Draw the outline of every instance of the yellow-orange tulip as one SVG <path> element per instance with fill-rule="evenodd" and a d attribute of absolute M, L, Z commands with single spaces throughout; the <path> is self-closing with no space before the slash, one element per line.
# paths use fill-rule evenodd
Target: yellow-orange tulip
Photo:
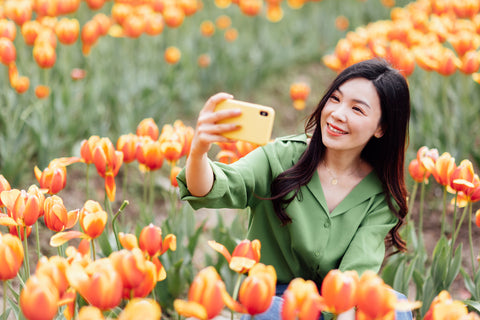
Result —
<path fill-rule="evenodd" d="M 291 84 L 290 89 L 290 98 L 292 99 L 294 108 L 297 110 L 303 110 L 305 107 L 305 102 L 307 99 L 310 93 L 310 87 L 307 83 L 303 82 L 296 82 Z"/>
<path fill-rule="evenodd" d="M 42 275 L 33 275 L 28 278 L 20 294 L 20 306 L 24 316 L 30 320 L 45 320 L 54 319 L 58 311 L 59 292 L 49 277 Z"/>
<path fill-rule="evenodd" d="M 174 46 L 169 46 L 171 47 L 166 48 L 164 55 L 165 61 L 170 64 L 177 64 L 181 57 L 181 52 L 178 48 Z"/>
<path fill-rule="evenodd" d="M 81 158 L 75 157 L 64 157 L 60 158 L 56 158 L 49 163 L 48 167 L 42 172 L 36 165 L 34 169 L 35 176 L 40 185 L 41 189 L 47 189 L 49 194 L 55 194 L 59 192 L 65 188 L 67 181 L 67 175 L 66 166 L 78 162 L 82 162 Z"/>
<path fill-rule="evenodd" d="M 57 14 L 57 7 L 58 7 L 57 3 L 61 1 L 55 0 L 35 0 L 34 5 L 34 11 L 36 12 L 38 16 L 42 17 L 42 18 L 46 16 L 49 17 L 55 17 Z"/>
<path fill-rule="evenodd" d="M 0 38 L 5 38 L 14 41 L 16 36 L 16 27 L 14 22 L 10 20 L 6 19 L 0 19 Z"/>
<path fill-rule="evenodd" d="M 48 97 L 50 92 L 50 88 L 48 86 L 44 85 L 39 85 L 35 87 L 35 96 L 36 94 L 37 98 L 42 99 Z"/>
<path fill-rule="evenodd" d="M 53 195 L 45 200 L 44 205 L 44 220 L 46 227 L 53 231 L 58 232 L 71 228 L 75 225 L 78 220 L 79 214 L 79 209 L 66 212 L 68 211 L 64 205 L 63 201 L 59 196 Z"/>
<path fill-rule="evenodd" d="M 114 308 L 119 305 L 122 299 L 123 285 L 121 277 L 115 269 L 110 259 L 106 258 L 102 258 L 90 263 L 85 267 L 78 263 L 73 263 L 67 270 L 67 278 L 72 287 L 91 305 L 96 307 L 102 310 L 106 310 Z"/>
<path fill-rule="evenodd" d="M 251 16 L 255 16 L 259 13 L 263 6 L 263 1 L 261 0 L 239 0 L 238 3 L 239 6 L 241 11 L 246 15 Z"/>
<path fill-rule="evenodd" d="M 224 36 L 225 40 L 229 42 L 233 42 L 237 39 L 238 35 L 238 33 L 237 29 L 233 28 L 229 28 L 225 31 Z"/>
<path fill-rule="evenodd" d="M 109 138 L 102 138 L 97 142 L 93 152 L 93 162 L 96 168 L 99 175 L 105 179 L 105 189 L 108 197 L 110 201 L 114 201 L 116 189 L 115 178 L 119 171 L 123 163 L 123 152 L 115 150 L 113 145 Z"/>
<path fill-rule="evenodd" d="M 33 51 L 33 55 L 35 60 L 39 66 L 39 67 L 44 68 L 44 69 L 53 67 L 56 61 L 56 53 L 54 47 L 53 47 L 49 44 L 45 42 L 40 42 L 42 43 L 37 44 L 38 36 L 36 42 L 34 46 Z"/>
<path fill-rule="evenodd" d="M 92 239 L 94 239 L 101 235 L 106 225 L 108 216 L 106 212 L 102 209 L 101 205 L 97 202 L 92 200 L 87 200 L 84 205 L 80 212 L 79 222 L 81 227 L 85 234 L 89 236 Z"/>
<path fill-rule="evenodd" d="M 175 166 L 171 168 L 170 173 L 170 182 L 173 187 L 178 187 L 178 183 L 177 179 L 176 179 L 179 173 L 181 172 L 182 168 L 177 166 Z"/>
<path fill-rule="evenodd" d="M 437 320 L 458 319 L 462 319 L 468 314 L 468 310 L 466 306 L 462 302 L 457 300 L 453 300 L 450 295 L 447 291 L 443 290 L 436 296 L 431 304 L 429 309 L 425 315 L 423 320 Z"/>
<path fill-rule="evenodd" d="M 26 44 L 29 45 L 33 45 L 42 27 L 40 23 L 36 20 L 29 20 L 31 21 L 27 21 L 22 25 L 21 30 L 22 35 Z"/>
<path fill-rule="evenodd" d="M 4 176 L 0 174 L 0 194 L 2 191 L 6 191 L 11 190 L 11 187 L 9 183 Z M 0 208 L 1 206 L 2 208 L 3 204 L 0 197 Z"/>
<path fill-rule="evenodd" d="M 152 299 L 143 299 L 135 298 L 131 299 L 120 314 L 118 320 L 156 320 L 160 319 L 162 314 L 160 305 L 156 301 Z"/>
<path fill-rule="evenodd" d="M 236 272 L 241 273 L 245 273 L 249 271 L 253 266 L 259 262 L 260 258 L 261 245 L 260 241 L 256 239 L 252 241 L 245 239 L 247 240 L 243 240 L 236 246 L 231 255 L 226 248 L 226 247 L 221 244 L 214 241 L 209 241 L 208 244 L 215 250 L 223 255 L 229 263 L 229 267 Z"/>
<path fill-rule="evenodd" d="M 80 154 L 86 164 L 90 164 L 93 163 L 93 158 L 94 150 L 98 141 L 101 140 L 99 136 L 93 135 L 95 136 L 91 136 L 88 140 L 83 140 L 81 144 Z"/>
<path fill-rule="evenodd" d="M 226 293 L 225 285 L 214 267 L 210 266 L 209 267 L 202 269 L 195 277 L 189 289 L 188 296 L 188 301 L 176 299 L 174 302 L 174 307 L 178 314 L 188 317 L 193 317 L 204 320 L 208 319 L 212 319 L 218 315 L 225 306 L 223 298 Z"/>
<path fill-rule="evenodd" d="M 423 182 L 428 183 L 428 177 L 430 176 L 430 172 L 427 171 L 424 166 L 422 166 L 420 162 L 415 158 L 409 163 L 408 170 L 411 176 L 416 182 L 421 183 Z"/>
<path fill-rule="evenodd" d="M 451 175 L 456 167 L 455 160 L 447 151 L 437 158 L 435 162 L 430 158 L 426 158 L 423 162 L 425 167 L 433 176 L 438 183 L 444 186 L 448 186 L 450 183 L 450 179 Z"/>
<path fill-rule="evenodd" d="M 197 12 L 199 9 L 199 4 L 198 0 L 179 0 L 179 4 L 183 11 L 186 16 L 190 16 Z"/>
<path fill-rule="evenodd" d="M 60 297 L 65 293 L 69 285 L 66 275 L 66 270 L 68 266 L 68 262 L 65 258 L 58 256 L 53 256 L 49 258 L 42 256 L 38 262 L 37 267 L 35 273 L 37 275 L 41 275 L 49 277 L 52 282 L 57 289 L 59 293 Z"/>
<path fill-rule="evenodd" d="M 358 284 L 358 274 L 353 271 L 347 271 L 343 272 L 337 269 L 333 269 L 325 277 L 322 283 L 321 294 L 324 299 L 326 310 L 335 314 L 339 314 L 353 308 L 356 304 L 356 292 Z"/>
<path fill-rule="evenodd" d="M 169 249 L 175 252 L 176 248 L 176 236 L 172 234 L 168 234 L 162 241 L 162 232 L 161 228 L 152 224 L 147 225 L 149 226 L 144 227 L 140 233 L 139 238 L 139 246 L 141 250 L 145 252 L 151 257 L 158 255 L 162 255 Z"/>
<path fill-rule="evenodd" d="M 25 22 L 30 20 L 32 15 L 32 3 L 29 1 L 8 1 L 4 3 L 5 11 L 5 16 L 9 19 L 15 22 L 17 25 L 22 26 Z"/>
<path fill-rule="evenodd" d="M 88 20 L 82 27 L 80 37 L 81 37 L 82 45 L 82 51 L 84 55 L 88 55 L 90 52 L 91 48 L 95 45 L 97 41 L 100 36 L 100 28 L 99 23 L 95 20 Z"/>
<path fill-rule="evenodd" d="M 476 15 L 480 10 L 480 4 L 478 1 L 474 0 L 453 0 L 452 2 L 452 6 L 453 10 L 457 16 L 457 17 L 461 18 L 470 19 Z"/>
<path fill-rule="evenodd" d="M 132 250 L 133 248 L 137 248 L 139 247 L 137 237 L 133 234 L 119 232 L 119 240 L 123 248 L 127 249 L 128 250 Z"/>
<path fill-rule="evenodd" d="M 164 28 L 164 21 L 163 16 L 159 13 L 155 13 L 147 16 L 145 23 L 145 33 L 149 35 L 154 36 L 158 35 L 162 33 Z"/>
<path fill-rule="evenodd" d="M 77 11 L 80 5 L 80 0 L 63 0 L 57 3 L 57 12 L 61 15 L 67 15 L 73 13 Z"/>
<path fill-rule="evenodd" d="M 153 140 L 157 140 L 159 137 L 159 133 L 160 135 L 159 129 L 153 118 L 145 118 L 137 125 L 136 132 L 137 136 L 148 136 Z"/>
<path fill-rule="evenodd" d="M 116 148 L 118 150 L 122 152 L 123 154 L 123 162 L 128 163 L 133 162 L 136 158 L 136 146 L 138 139 L 136 135 L 131 133 L 129 134 L 125 134 L 120 136 L 117 141 Z"/>
<path fill-rule="evenodd" d="M 232 22 L 230 17 L 227 15 L 221 15 L 215 20 L 215 24 L 218 29 L 222 30 L 226 29 L 231 26 Z"/>
<path fill-rule="evenodd" d="M 57 36 L 59 41 L 63 44 L 68 45 L 75 43 L 77 41 L 80 31 L 80 26 L 78 20 L 74 19 L 62 18 L 55 27 L 55 32 Z"/>
<path fill-rule="evenodd" d="M 103 320 L 105 319 L 100 309 L 96 307 L 87 305 L 88 306 L 84 306 L 79 310 L 77 320 Z"/>
<path fill-rule="evenodd" d="M 136 156 L 138 162 L 143 165 L 149 170 L 155 170 L 159 169 L 163 166 L 164 156 L 161 150 L 161 144 L 158 140 L 154 141 L 149 137 L 142 137 L 139 141 L 137 145 Z"/>
<path fill-rule="evenodd" d="M 135 248 L 130 251 L 125 249 L 113 252 L 109 258 L 112 262 L 113 266 L 120 276 L 123 284 L 123 298 L 128 299 L 135 297 L 146 297 L 153 289 L 157 280 L 156 276 L 157 274 L 155 265 L 151 261 L 147 261 L 139 248 Z"/>
<path fill-rule="evenodd" d="M 28 77 L 24 76 L 20 76 L 16 81 L 12 83 L 12 87 L 16 90 L 17 93 L 21 94 L 26 92 L 29 88 L 30 84 L 30 80 Z"/>
<path fill-rule="evenodd" d="M 123 25 L 125 35 L 131 38 L 137 38 L 144 33 L 146 25 L 146 21 L 145 20 L 142 16 L 135 14 L 131 14 L 127 16 L 123 22 L 122 27 Z"/>
<path fill-rule="evenodd" d="M 450 187 L 456 192 L 462 192 L 468 195 L 472 192 L 474 187 L 475 187 L 474 183 L 475 175 L 473 165 L 470 160 L 465 159 L 461 161 L 457 168 L 453 171 L 450 177 Z"/>
<path fill-rule="evenodd" d="M 19 270 L 23 262 L 24 257 L 24 253 L 22 244 L 19 238 L 10 234 L 4 234 L 0 233 L 0 260 L 3 262 L 0 265 L 0 280 L 4 281 L 16 277 Z"/>
<path fill-rule="evenodd" d="M 202 54 L 198 56 L 197 61 L 197 65 L 202 68 L 207 68 L 211 63 L 211 59 L 209 54 Z"/>
<path fill-rule="evenodd" d="M 43 205 L 43 199 L 41 199 L 37 193 L 29 193 L 24 190 L 11 189 L 13 190 L 5 191 L 0 193 L 0 197 L 2 201 L 8 210 L 8 214 L 13 220 L 18 225 L 26 226 L 30 226 L 34 224 L 38 219 L 43 211 L 43 207 L 40 206 Z"/>
<path fill-rule="evenodd" d="M 270 306 L 275 293 L 276 282 L 277 278 L 275 270 L 273 266 L 267 266 L 261 263 L 256 263 L 250 270 L 247 278 L 242 283 L 239 290 L 239 301 L 241 304 L 244 311 L 245 312 L 251 315 L 259 314 L 265 312 Z"/>
<path fill-rule="evenodd" d="M 318 319 L 321 312 L 324 308 L 323 299 L 319 293 L 316 285 L 313 281 L 300 278 L 294 278 L 289 284 L 283 295 L 284 300 L 281 311 L 283 320 L 293 320 L 297 319 L 302 320 L 314 320 Z"/>
<path fill-rule="evenodd" d="M 163 11 L 163 17 L 165 22 L 168 27 L 174 28 L 178 27 L 183 23 L 185 16 L 185 14 L 183 10 L 179 7 L 175 5 L 167 5 Z"/>
<path fill-rule="evenodd" d="M 183 136 L 176 132 L 171 132 L 168 136 L 163 139 L 161 135 L 160 139 L 161 151 L 165 158 L 169 163 L 174 164 L 179 160 L 182 155 L 183 148 L 184 136 Z"/>
<path fill-rule="evenodd" d="M 10 39 L 2 37 L 0 37 L 0 62 L 3 64 L 8 66 L 16 60 L 16 51 L 15 47 L 13 43 Z"/>
<path fill-rule="evenodd" d="M 466 52 L 462 58 L 461 59 L 461 66 L 460 64 L 459 69 L 462 73 L 466 74 L 470 74 L 474 73 L 478 71 L 480 67 L 480 57 L 479 53 L 475 50 L 471 50 L 471 51 Z"/>
<path fill-rule="evenodd" d="M 183 144 L 181 155 L 182 156 L 188 156 L 188 155 L 190 151 L 192 141 L 194 133 L 194 129 L 190 126 L 185 126 L 183 122 L 180 120 L 176 120 L 173 125 L 175 131 L 184 136 L 183 140 L 182 138 Z"/>
<path fill-rule="evenodd" d="M 105 2 L 105 0 L 86 0 L 86 2 L 90 9 L 94 10 L 98 10 L 102 8 Z"/>
<path fill-rule="evenodd" d="M 393 290 L 385 284 L 381 278 L 373 271 L 367 271 L 362 274 L 359 281 L 356 295 L 357 305 L 357 313 L 363 319 L 394 319 L 395 309 L 397 298 Z"/>
<path fill-rule="evenodd" d="M 209 20 L 206 20 L 202 22 L 200 26 L 200 31 L 203 36 L 207 37 L 211 37 L 215 32 L 215 26 L 213 22 Z"/>

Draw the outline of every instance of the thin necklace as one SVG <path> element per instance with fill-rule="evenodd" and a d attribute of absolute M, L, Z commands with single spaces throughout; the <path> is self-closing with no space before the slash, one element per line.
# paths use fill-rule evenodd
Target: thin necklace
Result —
<path fill-rule="evenodd" d="M 325 161 L 326 160 L 322 160 L 323 164 L 327 171 L 330 176 L 330 184 L 333 185 L 337 185 L 338 183 L 338 179 L 339 179 L 330 169 L 327 165 Z M 357 169 L 353 171 L 349 174 L 345 176 L 350 176 L 352 175 L 359 170 L 360 166 L 360 164 Z"/>

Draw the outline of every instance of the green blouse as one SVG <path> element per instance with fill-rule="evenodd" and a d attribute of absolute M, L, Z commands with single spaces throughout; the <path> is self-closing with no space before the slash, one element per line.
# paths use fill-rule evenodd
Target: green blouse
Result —
<path fill-rule="evenodd" d="M 333 211 L 329 213 L 319 176 L 315 174 L 309 183 L 301 188 L 301 194 L 287 206 L 287 212 L 293 222 L 282 226 L 274 211 L 271 201 L 258 199 L 269 196 L 272 179 L 293 165 L 307 148 L 306 134 L 278 138 L 273 142 L 254 150 L 245 157 L 230 165 L 215 162 L 211 162 L 215 177 L 214 185 L 209 193 L 203 197 L 195 197 L 190 195 L 185 183 L 185 174 L 183 170 L 178 177 L 181 199 L 188 201 L 193 208 L 251 208 L 248 226 L 248 238 L 261 240 L 261 262 L 275 267 L 279 283 L 288 283 L 296 277 L 313 280 L 320 286 L 324 277 L 331 269 L 356 270 L 359 274 L 368 269 L 378 272 L 385 256 L 385 247 L 384 240 L 389 231 L 397 224 L 397 219 L 389 209 L 382 188 L 381 182 L 373 171 L 358 184 Z"/>

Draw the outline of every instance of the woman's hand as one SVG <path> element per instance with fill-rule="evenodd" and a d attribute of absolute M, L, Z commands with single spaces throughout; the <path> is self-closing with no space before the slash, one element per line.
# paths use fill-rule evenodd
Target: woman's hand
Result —
<path fill-rule="evenodd" d="M 216 142 L 230 142 L 231 140 L 220 134 L 238 129 L 236 124 L 217 124 L 218 121 L 229 118 L 239 116 L 242 110 L 236 109 L 224 110 L 216 112 L 214 111 L 217 104 L 227 99 L 233 99 L 232 95 L 225 93 L 218 93 L 208 99 L 199 115 L 194 135 L 192 141 L 190 152 L 186 164 L 186 179 L 187 187 L 192 195 L 200 197 L 208 194 L 212 187 L 214 182 L 214 174 L 212 169 L 209 164 L 207 154 L 212 144 Z"/>
<path fill-rule="evenodd" d="M 217 104 L 227 99 L 233 99 L 232 95 L 222 92 L 214 95 L 209 98 L 200 112 L 197 120 L 196 129 L 192 141 L 190 156 L 196 157 L 200 157 L 208 152 L 212 144 L 216 142 L 231 142 L 231 140 L 223 136 L 222 133 L 232 131 L 239 128 L 234 124 L 218 124 L 217 122 L 221 120 L 238 116 L 241 114 L 241 109 L 235 109 L 223 110 L 215 112 L 214 110 Z"/>

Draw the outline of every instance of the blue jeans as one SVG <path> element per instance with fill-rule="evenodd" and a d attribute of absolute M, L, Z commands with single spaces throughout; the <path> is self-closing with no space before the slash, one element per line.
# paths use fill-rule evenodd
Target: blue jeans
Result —
<path fill-rule="evenodd" d="M 276 320 L 281 319 L 281 311 L 283 300 L 278 294 L 278 287 L 277 289 L 277 296 L 274 296 L 271 304 L 268 310 L 261 314 L 255 315 L 255 320 Z M 412 320 L 412 313 L 409 311 L 401 311 L 403 312 L 395 311 L 395 320 Z M 397 295 L 398 299 L 407 299 L 405 295 L 395 291 L 396 295 Z M 251 319 L 251 316 L 247 315 L 243 315 L 240 320 L 247 320 Z M 323 320 L 323 316 L 321 315 L 319 320 Z"/>

